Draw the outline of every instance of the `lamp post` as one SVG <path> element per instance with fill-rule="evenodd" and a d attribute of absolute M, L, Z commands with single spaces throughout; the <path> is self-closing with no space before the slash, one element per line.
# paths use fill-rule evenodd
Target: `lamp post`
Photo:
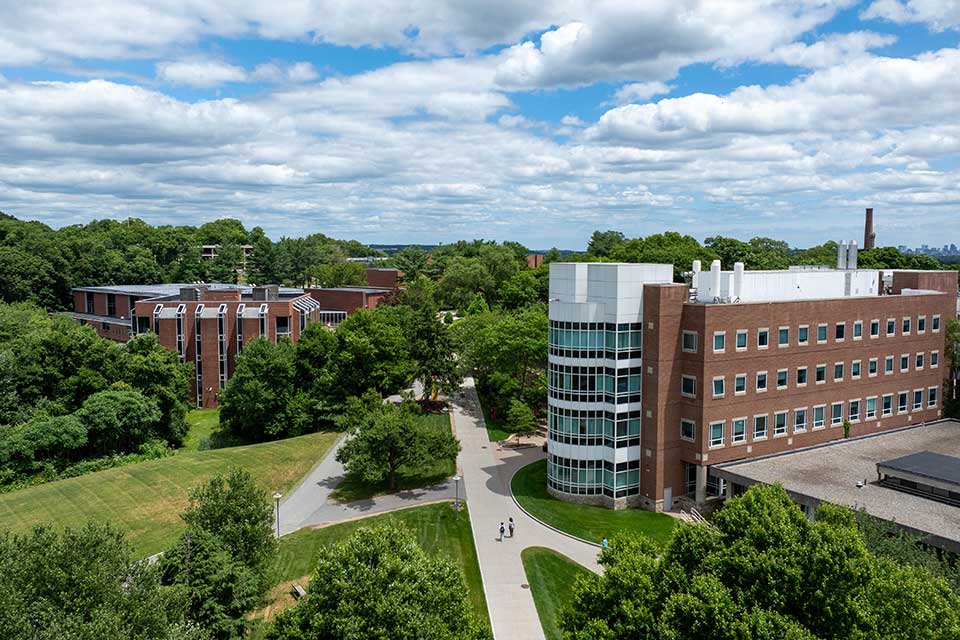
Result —
<path fill-rule="evenodd" d="M 453 479 L 455 483 L 455 501 L 454 505 L 455 509 L 459 514 L 459 507 L 460 509 L 459 500 L 459 483 L 462 478 L 460 475 L 455 475 Z"/>
<path fill-rule="evenodd" d="M 276 491 L 273 496 L 275 501 L 276 509 L 276 533 L 278 540 L 280 537 L 280 528 L 279 511 L 280 499 L 282 498 L 282 494 Z"/>

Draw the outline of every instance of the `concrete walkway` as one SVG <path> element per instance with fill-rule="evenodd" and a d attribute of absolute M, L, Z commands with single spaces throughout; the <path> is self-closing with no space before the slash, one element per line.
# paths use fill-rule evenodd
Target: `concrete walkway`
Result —
<path fill-rule="evenodd" d="M 286 535 L 306 527 L 335 523 L 395 510 L 445 500 L 453 500 L 455 495 L 455 484 L 451 480 L 432 487 L 400 492 L 347 503 L 338 503 L 329 496 L 344 478 L 345 473 L 343 467 L 335 458 L 336 453 L 343 441 L 342 437 L 320 463 L 314 467 L 295 489 L 280 501 L 280 534 Z"/>
<path fill-rule="evenodd" d="M 497 445 L 489 441 L 473 378 L 466 378 L 459 397 L 451 398 L 451 410 L 455 431 L 462 448 L 459 458 L 465 491 L 495 640 L 517 639 L 542 640 L 544 636 L 530 590 L 524 587 L 527 582 L 520 555 L 524 548 L 534 546 L 548 547 L 595 572 L 601 571 L 597 561 L 598 548 L 559 533 L 526 516 L 514 503 L 509 488 L 513 473 L 524 464 L 538 459 L 535 450 L 526 449 L 497 451 Z M 502 542 L 498 541 L 499 522 L 505 522 L 512 516 L 517 526 L 514 538 L 505 537 Z"/>

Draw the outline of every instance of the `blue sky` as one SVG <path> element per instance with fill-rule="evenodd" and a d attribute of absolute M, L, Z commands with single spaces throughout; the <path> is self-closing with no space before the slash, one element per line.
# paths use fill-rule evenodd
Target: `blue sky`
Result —
<path fill-rule="evenodd" d="M 646 1 L 498 0 L 476 3 L 440 0 L 275 0 L 270 3 L 106 0 L 82 3 L 41 0 L 0 8 L 0 211 L 58 226 L 133 215 L 158 224 L 196 223 L 231 215 L 276 237 L 319 232 L 371 242 L 436 242 L 478 237 L 519 240 L 532 247 L 582 248 L 593 229 L 616 228 L 634 237 L 671 229 L 695 235 L 776 236 L 799 246 L 859 236 L 864 206 L 874 206 L 881 244 L 960 242 L 960 8 L 954 0 L 741 0 L 650 0 Z"/>

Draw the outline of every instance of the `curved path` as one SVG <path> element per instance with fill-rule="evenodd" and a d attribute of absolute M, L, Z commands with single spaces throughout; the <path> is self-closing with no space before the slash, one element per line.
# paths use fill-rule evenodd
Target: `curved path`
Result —
<path fill-rule="evenodd" d="M 450 399 L 452 420 L 462 448 L 459 460 L 481 571 L 494 639 L 520 638 L 527 640 L 542 640 L 544 635 L 530 590 L 526 586 L 526 578 L 520 554 L 524 548 L 532 546 L 548 547 L 593 571 L 599 572 L 596 547 L 561 534 L 532 519 L 518 508 L 510 493 L 510 482 L 514 471 L 543 455 L 530 456 L 531 450 L 497 450 L 497 445 L 489 441 L 473 378 L 466 378 L 460 395 Z M 499 522 L 505 522 L 512 516 L 517 525 L 515 537 L 498 541 Z"/>

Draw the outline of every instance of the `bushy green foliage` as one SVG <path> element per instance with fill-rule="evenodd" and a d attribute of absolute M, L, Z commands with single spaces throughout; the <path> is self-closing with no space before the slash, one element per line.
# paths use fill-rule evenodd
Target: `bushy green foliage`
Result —
<path fill-rule="evenodd" d="M 419 408 L 413 403 L 407 402 L 400 406 L 383 402 L 376 392 L 367 392 L 362 398 L 350 398 L 343 414 L 337 421 L 338 427 L 350 436 L 337 452 L 337 460 L 343 463 L 347 474 L 370 484 L 386 481 L 388 490 L 395 490 L 397 486 L 397 473 L 400 467 L 413 464 L 428 465 L 438 460 L 455 458 L 460 446 L 450 430 L 437 431 L 429 430 L 415 418 Z"/>
<path fill-rule="evenodd" d="M 490 636 L 472 611 L 462 571 L 446 558 L 432 558 L 426 554 L 409 531 L 390 525 L 374 528 L 362 527 L 344 542 L 321 548 L 306 599 L 281 614 L 266 636 L 270 640 L 299 640 L 303 638 L 328 638 L 340 640 L 367 640 L 371 638 L 398 640 L 483 640 Z"/>
<path fill-rule="evenodd" d="M 162 587 L 157 568 L 146 562 L 135 562 L 121 533 L 108 526 L 90 524 L 80 529 L 66 529 L 62 533 L 47 527 L 38 527 L 29 534 L 16 536 L 5 533 L 0 536 L 0 622 L 3 637 L 9 640 L 51 640 L 65 638 L 80 640 L 164 640 L 171 638 L 202 640 L 210 636 L 185 620 L 186 600 L 181 589 Z"/>
<path fill-rule="evenodd" d="M 649 540 L 635 537 L 616 537 L 599 558 L 605 573 L 579 580 L 572 604 L 561 614 L 560 625 L 569 639 L 660 638 L 737 639 L 741 638 L 860 639 L 887 637 L 945 639 L 960 635 L 960 599 L 944 581 L 922 570 L 900 565 L 869 552 L 849 509 L 827 505 L 820 507 L 817 522 L 810 522 L 780 486 L 757 486 L 729 502 L 714 516 L 711 526 L 681 525 L 661 555 Z"/>

